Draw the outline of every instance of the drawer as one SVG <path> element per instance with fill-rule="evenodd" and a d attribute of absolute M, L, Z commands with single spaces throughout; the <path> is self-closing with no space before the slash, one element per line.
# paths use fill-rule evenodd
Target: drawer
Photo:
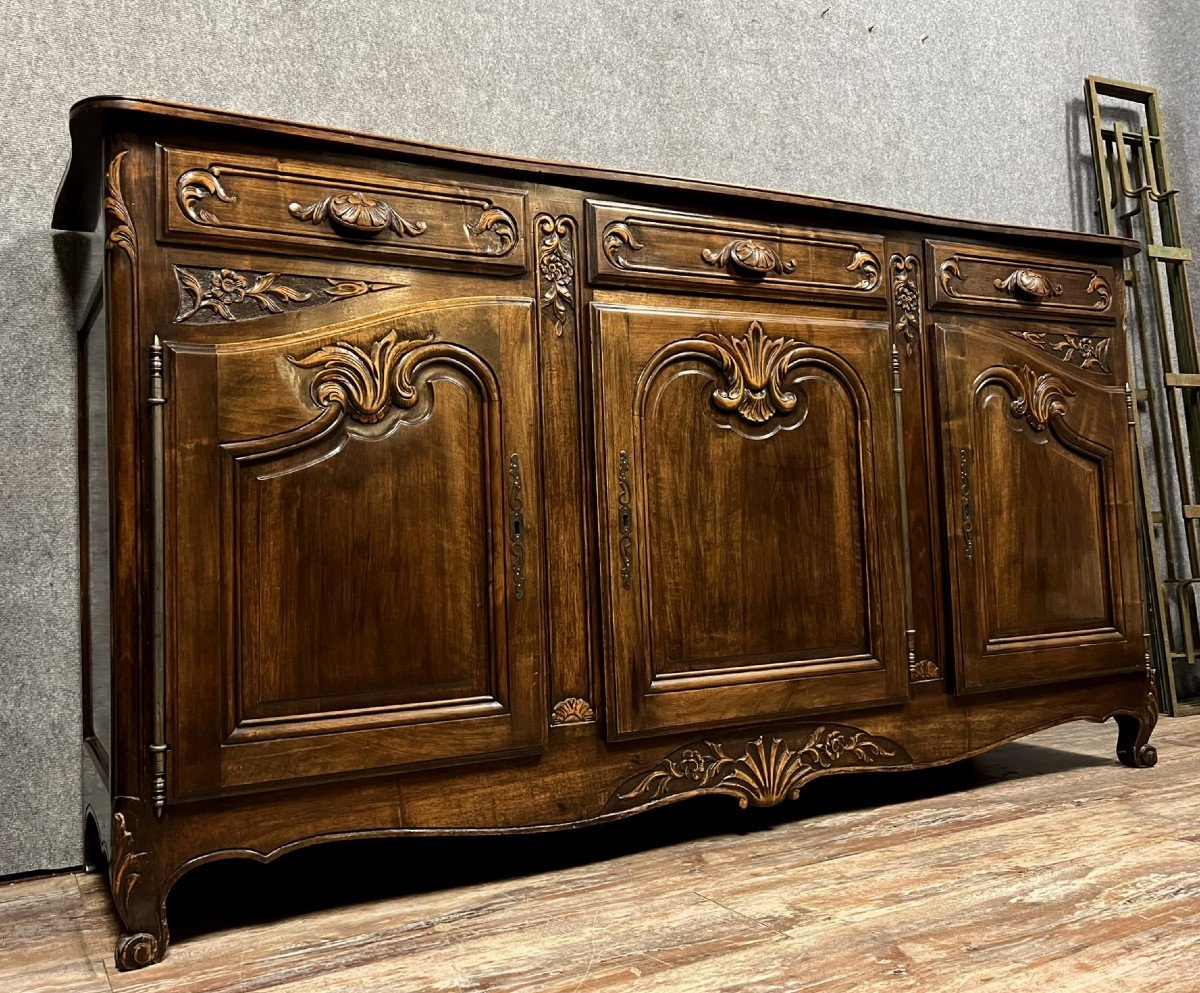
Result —
<path fill-rule="evenodd" d="M 277 253 L 380 262 L 391 261 L 421 265 L 441 265 L 519 273 L 527 269 L 524 237 L 526 195 L 523 191 L 437 179 L 411 178 L 311 161 L 213 151 L 160 148 L 158 181 L 161 237 L 168 241 L 209 244 L 228 242 Z"/>
<path fill-rule="evenodd" d="M 799 295 L 860 299 L 881 306 L 886 303 L 886 289 L 881 278 L 882 237 L 735 220 L 721 217 L 653 209 L 640 206 L 588 200 L 586 210 L 589 228 L 589 269 L 592 281 L 604 285 L 644 286 L 776 296 Z"/>
<path fill-rule="evenodd" d="M 1113 287 L 1119 285 L 1112 267 L 1079 263 L 1050 257 L 955 243 L 926 241 L 927 266 L 933 284 L 930 290 L 935 307 L 976 307 L 1002 311 L 1040 312 L 1107 318 L 1113 315 Z"/>

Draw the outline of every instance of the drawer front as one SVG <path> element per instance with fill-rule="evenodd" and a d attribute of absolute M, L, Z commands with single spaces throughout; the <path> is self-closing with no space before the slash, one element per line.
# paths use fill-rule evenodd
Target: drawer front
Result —
<path fill-rule="evenodd" d="M 1114 288 L 1119 285 L 1112 268 L 1028 254 L 955 243 L 927 241 L 925 246 L 932 282 L 931 293 L 937 307 L 975 307 L 1006 311 L 1042 312 L 1108 319 L 1115 315 Z"/>
<path fill-rule="evenodd" d="M 880 276 L 884 247 L 882 237 L 733 220 L 726 218 L 646 208 L 627 204 L 587 201 L 590 277 L 599 284 L 635 286 L 646 285 L 668 288 L 780 296 L 799 295 L 856 299 L 879 306 L 886 305 L 886 289 Z"/>
<path fill-rule="evenodd" d="M 435 265 L 448 264 L 508 272 L 525 272 L 525 192 L 509 189 L 403 177 L 321 163 L 231 153 L 161 148 L 159 176 L 160 230 L 164 240 L 208 243 L 227 240 L 271 250 L 312 256 Z"/>

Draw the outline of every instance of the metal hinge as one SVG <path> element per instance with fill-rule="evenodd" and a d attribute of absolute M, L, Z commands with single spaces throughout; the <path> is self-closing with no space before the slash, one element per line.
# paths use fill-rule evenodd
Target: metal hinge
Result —
<path fill-rule="evenodd" d="M 166 402 L 164 386 L 164 352 L 161 340 L 156 334 L 150 349 L 149 385 L 147 402 L 150 416 L 151 506 L 152 640 L 153 702 L 152 740 L 149 746 L 152 772 L 151 799 L 157 816 L 161 816 L 167 794 L 165 726 L 166 692 L 165 665 L 165 575 L 164 533 L 165 529 L 164 484 L 164 447 L 163 408 Z"/>

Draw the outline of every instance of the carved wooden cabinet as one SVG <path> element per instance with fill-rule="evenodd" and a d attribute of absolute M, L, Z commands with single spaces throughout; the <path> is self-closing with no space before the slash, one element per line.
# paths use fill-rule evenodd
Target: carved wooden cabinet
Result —
<path fill-rule="evenodd" d="M 788 195 L 488 156 L 172 105 L 101 98 L 73 110 L 73 154 L 54 225 L 86 233 L 79 270 L 103 275 L 78 293 L 86 820 L 107 858 L 116 908 L 128 932 L 116 951 L 121 968 L 157 961 L 167 949 L 166 894 L 183 872 L 219 857 L 273 858 L 298 846 L 349 835 L 534 830 L 602 821 L 699 794 L 728 794 L 744 805 L 778 803 L 817 775 L 942 764 L 1060 721 L 1117 719 L 1121 760 L 1149 766 L 1155 706 L 1143 642 L 1121 280 L 1126 241 L 941 219 Z"/>

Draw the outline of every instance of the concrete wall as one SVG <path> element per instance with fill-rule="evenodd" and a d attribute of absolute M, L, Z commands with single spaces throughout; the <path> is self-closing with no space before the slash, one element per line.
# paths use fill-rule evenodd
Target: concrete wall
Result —
<path fill-rule="evenodd" d="M 1167 6 L 1140 0 L 931 0 L 919 4 L 852 0 L 520 0 L 511 3 L 356 0 L 321 3 L 248 1 L 234 5 L 0 0 L 5 27 L 2 89 L 8 96 L 0 141 L 0 364 L 4 379 L 4 426 L 0 438 L 0 875 L 80 862 L 78 817 L 78 595 L 74 466 L 75 433 L 71 318 L 49 225 L 52 198 L 67 155 L 66 112 L 73 100 L 100 92 L 156 97 L 490 150 L 791 189 L 820 195 L 1006 222 L 1091 229 L 1090 168 L 1081 109 L 1082 79 L 1089 73 L 1152 81 L 1158 74 L 1149 43 L 1172 44 L 1189 64 L 1193 53 L 1169 24 Z M 1195 79 L 1169 78 L 1195 105 Z M 1196 16 L 1180 1 L 1178 14 L 1195 27 Z"/>

